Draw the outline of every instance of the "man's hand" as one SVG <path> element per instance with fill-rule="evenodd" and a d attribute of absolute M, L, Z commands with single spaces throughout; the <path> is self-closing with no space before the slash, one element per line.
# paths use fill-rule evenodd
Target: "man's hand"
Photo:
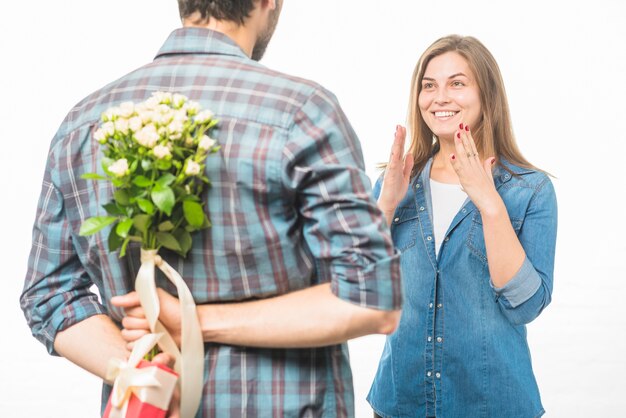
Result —
<path fill-rule="evenodd" d="M 128 350 L 132 350 L 135 341 L 151 331 L 143 309 L 140 304 L 139 297 L 135 291 L 128 294 L 111 298 L 111 303 L 115 306 L 123 308 L 125 312 L 125 316 L 122 322 L 124 328 L 121 333 L 122 337 L 127 343 Z M 181 329 L 181 321 L 179 303 L 178 299 L 158 287 L 157 294 L 159 298 L 160 308 L 159 319 L 168 331 L 178 346 L 180 347 Z"/>

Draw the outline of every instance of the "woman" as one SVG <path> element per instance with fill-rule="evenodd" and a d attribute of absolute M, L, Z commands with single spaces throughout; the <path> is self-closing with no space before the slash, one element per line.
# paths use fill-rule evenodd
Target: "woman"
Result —
<path fill-rule="evenodd" d="M 395 244 L 401 251 L 405 300 L 400 327 L 387 340 L 368 400 L 380 417 L 469 417 L 528 418 L 541 416 L 544 412 L 531 364 L 525 325 L 535 319 L 551 300 L 557 221 L 557 210 L 554 189 L 547 175 L 530 164 L 521 154 L 514 140 L 505 91 L 498 66 L 490 52 L 475 38 L 452 35 L 439 39 L 428 48 L 417 63 L 412 80 L 409 123 L 411 134 L 410 152 L 402 159 L 406 131 L 398 126 L 389 163 L 374 190 L 380 207 L 389 222 Z"/>

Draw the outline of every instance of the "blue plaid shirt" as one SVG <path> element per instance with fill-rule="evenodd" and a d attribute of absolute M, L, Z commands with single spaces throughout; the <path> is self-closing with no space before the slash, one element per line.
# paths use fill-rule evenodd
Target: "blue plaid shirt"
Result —
<path fill-rule="evenodd" d="M 81 179 L 81 174 L 100 171 L 101 150 L 93 134 L 103 110 L 126 101 L 142 102 L 156 91 L 178 92 L 212 110 L 220 121 L 214 136 L 221 145 L 221 151 L 208 157 L 205 172 L 212 181 L 204 206 L 213 226 L 194 235 L 192 249 L 186 260 L 164 251 L 162 255 L 183 276 L 198 304 L 247 300 L 276 296 L 324 282 L 331 282 L 333 292 L 342 299 L 364 307 L 387 310 L 401 307 L 400 261 L 371 193 L 371 183 L 366 176 L 359 141 L 332 93 L 313 82 L 277 73 L 248 58 L 227 36 L 206 29 L 184 28 L 173 31 L 153 62 L 125 76 L 85 98 L 71 110 L 52 141 L 34 228 L 32 247 L 21 305 L 34 335 L 54 354 L 55 334 L 95 314 L 106 314 L 119 323 L 123 313 L 109 304 L 110 297 L 131 292 L 139 264 L 139 248 L 131 247 L 125 259 L 107 251 L 107 231 L 88 237 L 77 236 L 81 224 L 86 218 L 104 214 L 102 206 L 112 198 L 110 183 Z M 353 417 L 354 403 L 347 344 L 308 349 L 272 349 L 206 344 L 205 395 L 197 417 Z M 169 283 L 160 276 L 158 285 L 171 290 Z M 91 290 L 96 285 L 101 298 Z"/>

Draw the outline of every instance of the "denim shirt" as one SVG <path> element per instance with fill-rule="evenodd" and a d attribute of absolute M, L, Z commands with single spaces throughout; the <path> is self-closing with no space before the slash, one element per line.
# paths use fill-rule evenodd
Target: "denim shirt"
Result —
<path fill-rule="evenodd" d="M 391 227 L 394 243 L 400 251 L 405 302 L 399 327 L 395 333 L 388 337 L 368 399 L 375 411 L 383 417 L 407 417 L 476 418 L 485 417 L 528 418 L 541 416 L 544 412 L 532 368 L 525 325 L 537 317 L 551 301 L 557 222 L 557 205 L 553 186 L 547 175 L 502 161 L 514 175 L 499 166 L 494 172 L 495 185 L 506 206 L 513 227 L 527 255 L 523 264 L 513 278 L 502 288 L 496 288 L 490 280 L 481 214 L 468 198 L 450 224 L 437 258 L 435 251 L 429 178 L 432 158 L 420 174 L 412 180 L 406 195 L 396 210 Z M 374 189 L 375 198 L 379 195 L 382 182 L 380 178 Z"/>

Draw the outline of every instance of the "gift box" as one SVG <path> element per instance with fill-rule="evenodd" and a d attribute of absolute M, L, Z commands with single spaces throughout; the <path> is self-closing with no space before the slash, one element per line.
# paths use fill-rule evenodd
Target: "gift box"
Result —
<path fill-rule="evenodd" d="M 106 407 L 103 418 L 165 418 L 179 375 L 165 365 L 141 360 L 133 371 L 125 374 L 128 381 L 124 382 L 124 372 L 120 373 Z M 116 391 L 118 395 L 116 401 L 114 398 Z M 119 405 L 114 406 L 115 402 Z"/>

